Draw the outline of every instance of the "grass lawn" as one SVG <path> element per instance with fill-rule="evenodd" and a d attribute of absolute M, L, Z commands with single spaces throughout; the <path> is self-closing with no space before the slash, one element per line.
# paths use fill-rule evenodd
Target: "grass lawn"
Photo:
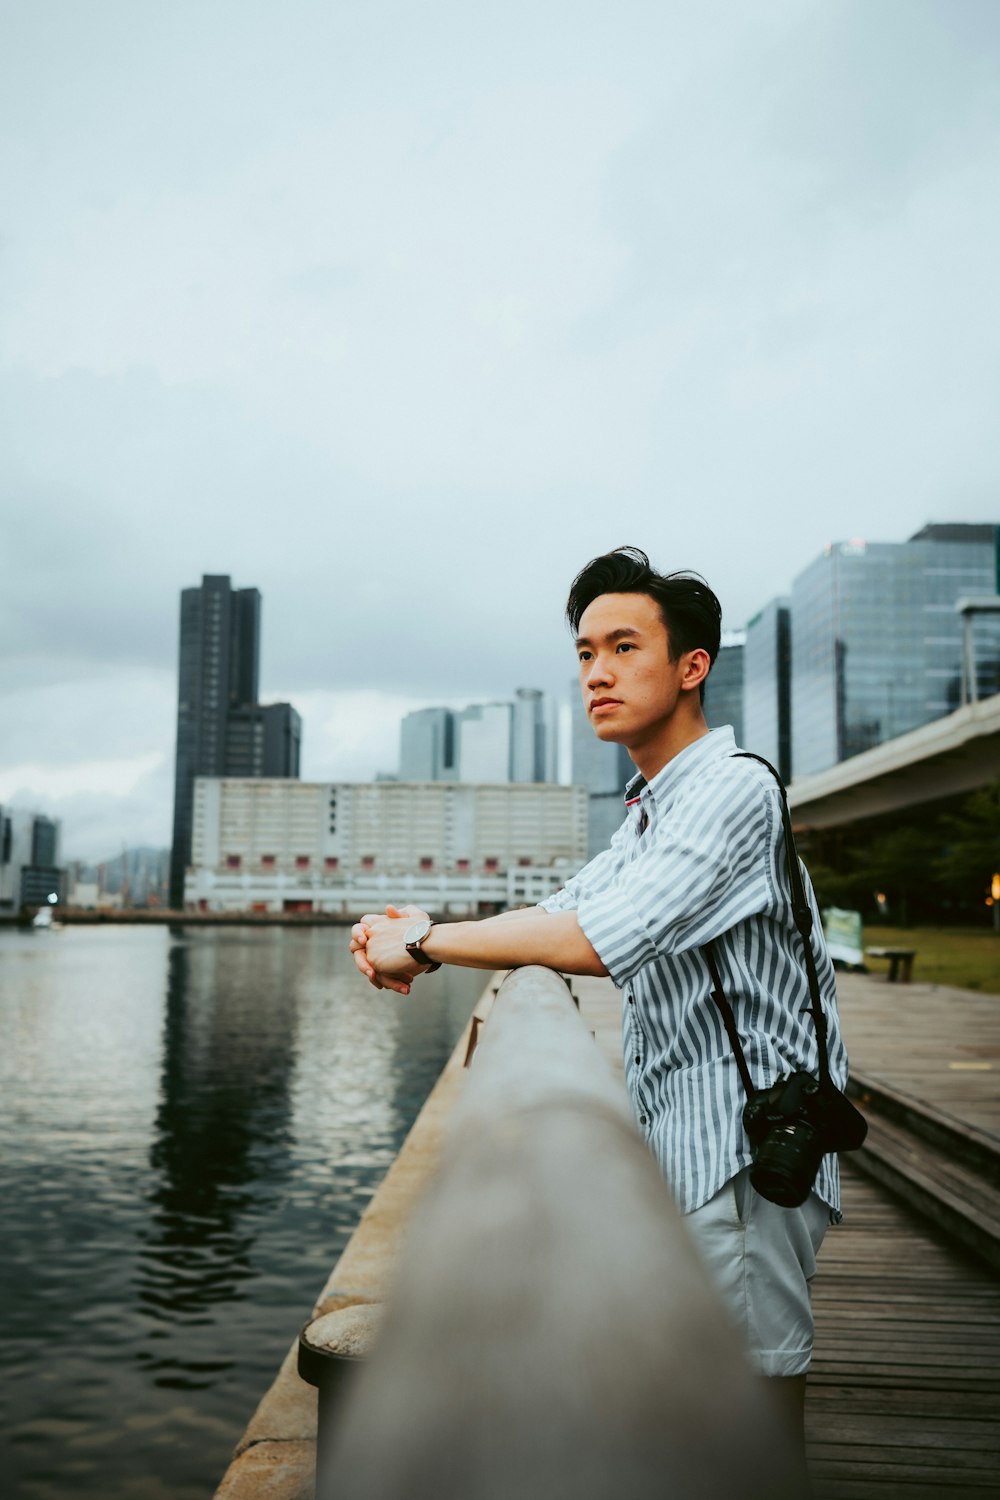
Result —
<path fill-rule="evenodd" d="M 902 947 L 916 950 L 913 975 L 915 981 L 946 984 L 1000 995 L 1000 935 L 988 929 L 919 927 L 907 929 L 871 924 L 864 925 L 865 947 Z M 888 965 L 884 960 L 866 960 L 873 973 L 886 972 Z"/>

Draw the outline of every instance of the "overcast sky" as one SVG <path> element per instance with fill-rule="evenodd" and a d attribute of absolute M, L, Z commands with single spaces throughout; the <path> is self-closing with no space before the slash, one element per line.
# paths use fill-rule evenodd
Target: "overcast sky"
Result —
<path fill-rule="evenodd" d="M 423 703 L 507 696 L 519 684 L 563 691 L 574 664 L 560 613 L 571 576 L 591 555 L 627 541 L 645 547 L 660 566 L 698 568 L 721 594 L 728 628 L 737 628 L 838 536 L 900 541 L 930 520 L 1000 520 L 998 269 L 1000 261 L 1000 6 L 993 0 L 615 0 L 464 0 L 2 0 L 0 49 L 0 793 L 61 814 L 67 855 L 102 857 L 129 843 L 170 841 L 178 590 L 216 571 L 263 592 L 262 697 L 292 700 L 304 716 L 304 775 L 361 779 L 396 765 L 399 715 Z"/>

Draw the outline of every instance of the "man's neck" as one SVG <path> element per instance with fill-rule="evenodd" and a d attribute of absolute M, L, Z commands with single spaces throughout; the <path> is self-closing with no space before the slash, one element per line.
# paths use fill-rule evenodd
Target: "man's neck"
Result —
<path fill-rule="evenodd" d="M 647 743 L 626 747 L 633 762 L 648 783 L 673 759 L 690 745 L 710 732 L 699 704 L 697 712 L 683 718 L 672 717 L 669 724 Z"/>

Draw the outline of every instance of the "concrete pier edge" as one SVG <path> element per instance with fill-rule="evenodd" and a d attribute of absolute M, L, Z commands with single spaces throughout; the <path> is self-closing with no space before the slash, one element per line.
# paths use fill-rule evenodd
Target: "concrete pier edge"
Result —
<path fill-rule="evenodd" d="M 356 1304 L 384 1302 L 392 1283 L 407 1222 L 437 1162 L 444 1130 L 463 1082 L 471 1033 L 487 1018 L 500 976 L 493 976 L 477 1002 L 468 1023 L 389 1170 L 366 1209 L 306 1320 Z M 217 1500 L 310 1500 L 314 1487 L 317 1393 L 297 1373 L 298 1330 L 274 1380 L 255 1411 L 214 1496 Z"/>

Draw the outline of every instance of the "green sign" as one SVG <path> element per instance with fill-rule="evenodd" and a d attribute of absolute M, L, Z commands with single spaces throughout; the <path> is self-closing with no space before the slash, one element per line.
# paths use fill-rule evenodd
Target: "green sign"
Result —
<path fill-rule="evenodd" d="M 831 957 L 848 965 L 859 966 L 863 963 L 863 931 L 861 914 L 855 911 L 832 907 L 824 909 L 822 915 L 824 932 Z"/>

